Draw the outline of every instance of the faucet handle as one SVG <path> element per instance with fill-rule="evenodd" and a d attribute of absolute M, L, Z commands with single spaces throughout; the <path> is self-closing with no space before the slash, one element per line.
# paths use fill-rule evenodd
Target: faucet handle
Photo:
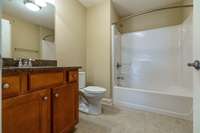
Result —
<path fill-rule="evenodd" d="M 32 67 L 32 61 L 35 61 L 35 59 L 29 58 L 28 61 L 28 66 L 31 67 Z"/>
<path fill-rule="evenodd" d="M 23 67 L 23 65 L 22 58 L 19 58 L 18 65 L 18 67 Z"/>
<path fill-rule="evenodd" d="M 33 59 L 29 58 L 28 61 L 28 66 L 31 67 L 32 67 L 32 63 Z"/>

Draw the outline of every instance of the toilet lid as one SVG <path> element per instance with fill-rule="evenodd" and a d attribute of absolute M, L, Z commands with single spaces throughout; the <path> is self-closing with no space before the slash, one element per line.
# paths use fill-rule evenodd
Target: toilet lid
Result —
<path fill-rule="evenodd" d="M 106 91 L 106 89 L 101 87 L 94 86 L 90 86 L 83 89 L 88 93 L 105 93 Z"/>

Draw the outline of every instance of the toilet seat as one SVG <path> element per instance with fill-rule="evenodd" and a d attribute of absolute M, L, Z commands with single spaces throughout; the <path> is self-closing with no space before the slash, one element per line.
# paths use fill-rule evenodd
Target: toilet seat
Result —
<path fill-rule="evenodd" d="M 101 87 L 93 86 L 89 86 L 85 88 L 84 87 L 84 91 L 87 93 L 94 94 L 105 93 L 106 91 L 106 89 Z"/>

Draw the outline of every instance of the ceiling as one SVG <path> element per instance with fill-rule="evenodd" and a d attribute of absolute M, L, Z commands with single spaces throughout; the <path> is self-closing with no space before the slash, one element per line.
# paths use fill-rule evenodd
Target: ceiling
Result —
<path fill-rule="evenodd" d="M 54 29 L 55 11 L 55 7 L 51 4 L 47 4 L 49 5 L 38 12 L 33 12 L 29 10 L 24 6 L 23 1 L 24 0 L 3 0 L 4 3 L 3 10 L 5 13 L 13 15 L 13 16 L 21 18 L 31 22 L 35 24 L 50 28 L 50 29 Z M 132 14 L 134 14 L 141 11 L 153 9 L 161 7 L 166 6 L 184 1 L 185 0 L 112 0 L 117 13 L 118 13 L 118 15 L 122 17 Z M 104 0 L 78 0 L 86 7 L 90 7 L 99 3 L 103 1 Z M 54 0 L 50 0 L 48 1 L 52 1 Z"/>
<path fill-rule="evenodd" d="M 123 17 L 128 15 L 137 13 L 139 12 L 153 9 L 163 7 L 174 4 L 184 1 L 185 0 L 113 0 L 113 3 L 115 7 L 116 11 L 119 15 L 119 16 Z"/>
<path fill-rule="evenodd" d="M 5 13 L 21 19 L 23 19 L 35 24 L 39 25 L 52 29 L 54 29 L 55 13 L 55 7 L 51 4 L 48 3 L 46 7 L 42 8 L 40 11 L 36 12 L 31 11 L 24 6 L 23 0 L 3 0 L 3 13 Z"/>
<path fill-rule="evenodd" d="M 153 9 L 170 5 L 178 3 L 183 1 L 185 0 L 112 0 L 117 13 L 121 17 L 129 16 L 128 15 L 137 13 L 145 10 L 149 10 Z M 81 3 L 87 7 L 93 6 L 94 5 L 104 0 L 79 0 Z"/>
<path fill-rule="evenodd" d="M 93 6 L 103 1 L 104 0 L 79 0 L 84 6 L 88 8 L 89 7 Z"/>

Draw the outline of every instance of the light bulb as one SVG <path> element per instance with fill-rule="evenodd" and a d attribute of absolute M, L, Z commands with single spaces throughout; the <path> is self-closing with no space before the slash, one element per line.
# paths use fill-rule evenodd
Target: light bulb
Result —
<path fill-rule="evenodd" d="M 25 5 L 28 9 L 35 12 L 40 10 L 40 7 L 31 2 L 26 2 Z"/>

